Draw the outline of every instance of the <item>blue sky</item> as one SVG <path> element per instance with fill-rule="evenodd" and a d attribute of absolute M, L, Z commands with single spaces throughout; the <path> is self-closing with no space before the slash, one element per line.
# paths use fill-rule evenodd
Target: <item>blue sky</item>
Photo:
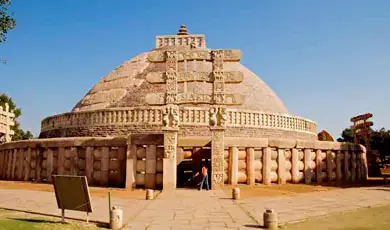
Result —
<path fill-rule="evenodd" d="M 20 121 L 23 128 L 32 130 L 35 135 L 39 134 L 40 122 L 44 117 L 68 111 L 105 75 L 125 61 L 144 51 L 153 49 L 156 35 L 175 34 L 180 24 L 186 24 L 191 33 L 202 33 L 206 35 L 208 48 L 239 48 L 244 52 L 242 63 L 262 78 L 285 103 L 291 114 L 308 118 L 317 122 L 319 129 L 327 129 L 337 138 L 342 130 L 350 125 L 349 119 L 356 114 L 370 112 L 374 114 L 373 120 L 376 128 L 385 127 L 390 129 L 390 95 L 388 91 L 390 83 L 390 1 L 386 0 L 332 0 L 322 1 L 300 0 L 253 0 L 249 1 L 223 0 L 172 1 L 78 0 L 57 1 L 47 0 L 32 1 L 26 0 L 13 0 L 12 11 L 16 14 L 17 28 L 10 32 L 7 42 L 0 45 L 0 56 L 7 58 L 8 64 L 0 66 L 0 91 L 9 94 L 23 111 Z"/>

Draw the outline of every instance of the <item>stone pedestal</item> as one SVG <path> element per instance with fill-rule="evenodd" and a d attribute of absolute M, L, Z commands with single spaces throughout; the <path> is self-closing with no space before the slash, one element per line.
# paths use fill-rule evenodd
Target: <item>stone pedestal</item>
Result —
<path fill-rule="evenodd" d="M 211 160 L 212 166 L 212 176 L 211 185 L 212 189 L 215 189 L 221 186 L 223 186 L 224 180 L 223 178 L 224 174 L 224 129 L 222 128 L 213 128 L 211 129 L 212 133 L 212 162 Z"/>
<path fill-rule="evenodd" d="M 164 147 L 163 170 L 163 190 L 171 190 L 176 189 L 177 175 L 176 171 L 177 171 L 176 159 L 177 143 L 177 139 L 178 129 L 171 128 L 167 128 L 165 129 L 164 130 Z"/>

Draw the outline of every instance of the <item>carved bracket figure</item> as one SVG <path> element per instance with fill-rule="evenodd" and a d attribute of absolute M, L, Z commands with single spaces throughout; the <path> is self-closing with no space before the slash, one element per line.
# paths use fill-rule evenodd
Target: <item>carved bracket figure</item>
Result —
<path fill-rule="evenodd" d="M 164 109 L 163 113 L 163 117 L 162 122 L 163 120 L 163 126 L 167 128 L 178 128 L 179 124 L 179 114 L 178 107 L 176 106 L 168 106 Z"/>
<path fill-rule="evenodd" d="M 210 109 L 209 122 L 211 127 L 223 127 L 225 126 L 228 119 L 228 114 L 227 116 L 226 108 L 220 107 L 213 107 Z"/>

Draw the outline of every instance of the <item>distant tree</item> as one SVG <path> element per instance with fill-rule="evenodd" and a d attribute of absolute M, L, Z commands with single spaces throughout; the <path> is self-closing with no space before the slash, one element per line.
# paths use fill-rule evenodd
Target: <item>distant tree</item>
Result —
<path fill-rule="evenodd" d="M 342 142 L 353 142 L 353 135 L 352 128 L 347 128 L 343 130 L 341 134 L 341 137 L 337 139 L 337 141 Z"/>
<path fill-rule="evenodd" d="M 4 109 L 7 102 L 9 106 L 9 109 L 14 111 L 15 115 L 15 125 L 10 128 L 16 133 L 12 136 L 12 141 L 22 140 L 31 139 L 33 138 L 33 134 L 29 131 L 25 131 L 20 128 L 20 123 L 16 119 L 22 115 L 22 112 L 20 108 L 18 108 L 12 99 L 12 98 L 7 95 L 3 93 L 4 94 L 0 94 L 0 107 L 1 105 Z"/>
<path fill-rule="evenodd" d="M 386 156 L 390 156 L 390 130 L 386 130 L 385 128 L 382 128 L 378 130 L 372 130 L 372 132 L 370 140 L 370 145 L 372 150 L 376 150 L 379 151 L 382 161 Z M 337 139 L 337 141 L 342 142 L 354 142 L 352 129 L 351 128 L 347 128 L 342 131 L 341 136 L 341 137 Z"/>
<path fill-rule="evenodd" d="M 15 28 L 16 24 L 16 22 L 12 14 L 9 13 L 8 8 L 10 6 L 11 2 L 11 0 L 0 0 L 0 44 L 6 41 L 7 37 L 7 33 L 11 30 Z M 0 56 L 0 62 L 5 63 L 5 59 L 2 59 Z"/>

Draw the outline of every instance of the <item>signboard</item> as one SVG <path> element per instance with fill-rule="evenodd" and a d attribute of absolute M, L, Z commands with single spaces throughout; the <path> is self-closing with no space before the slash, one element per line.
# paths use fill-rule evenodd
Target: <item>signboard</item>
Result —
<path fill-rule="evenodd" d="M 91 213 L 92 209 L 90 195 L 86 176 L 79 176 L 57 175 L 53 175 L 53 182 L 58 208 L 64 210 L 68 210 L 81 211 Z"/>

